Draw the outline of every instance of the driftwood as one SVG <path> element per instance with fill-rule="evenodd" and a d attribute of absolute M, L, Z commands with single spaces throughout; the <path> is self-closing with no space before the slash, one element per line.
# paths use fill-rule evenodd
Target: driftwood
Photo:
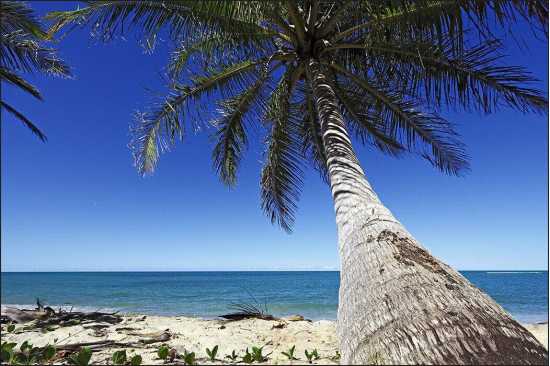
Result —
<path fill-rule="evenodd" d="M 56 311 L 50 307 L 44 307 L 37 301 L 38 305 L 36 309 L 32 310 L 12 308 L 7 307 L 2 309 L 1 318 L 3 324 L 9 322 L 21 324 L 33 322 L 32 326 L 36 328 L 43 328 L 56 325 L 61 326 L 67 326 L 90 323 L 101 323 L 116 324 L 122 321 L 121 317 L 115 313 L 91 312 L 76 312 L 60 310 Z"/>
<path fill-rule="evenodd" d="M 172 335 L 170 332 L 164 331 L 157 336 L 152 338 L 142 339 L 136 342 L 132 342 L 124 343 L 113 340 L 105 340 L 89 342 L 74 343 L 70 344 L 58 345 L 56 346 L 57 350 L 75 351 L 83 347 L 90 348 L 92 351 L 107 348 L 117 347 L 118 348 L 139 348 L 145 345 L 162 342 L 165 342 L 171 339 Z"/>
<path fill-rule="evenodd" d="M 7 307 L 8 308 L 2 308 L 2 313 L 1 315 L 2 323 L 6 323 L 10 322 L 15 323 L 24 323 L 36 320 L 48 318 L 51 314 L 51 311 L 39 310 L 31 310 L 11 308 Z"/>
<path fill-rule="evenodd" d="M 138 344 L 144 345 L 161 342 L 165 342 L 171 339 L 172 335 L 170 332 L 164 331 L 164 332 L 157 336 L 152 338 L 140 339 L 138 342 Z"/>

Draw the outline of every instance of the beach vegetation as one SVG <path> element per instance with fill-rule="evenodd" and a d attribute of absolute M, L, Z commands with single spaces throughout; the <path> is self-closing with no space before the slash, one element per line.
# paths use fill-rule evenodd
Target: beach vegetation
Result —
<path fill-rule="evenodd" d="M 92 350 L 88 347 L 82 347 L 78 352 L 73 354 L 69 356 L 68 360 L 69 364 L 77 366 L 88 366 L 90 362 L 92 354 Z"/>
<path fill-rule="evenodd" d="M 331 360 L 336 362 L 340 361 L 341 357 L 341 355 L 339 351 L 337 350 L 334 355 L 330 357 Z"/>
<path fill-rule="evenodd" d="M 263 346 L 261 347 L 257 347 L 253 346 L 252 349 L 252 356 L 253 360 L 260 363 L 261 362 L 267 361 L 267 356 L 270 354 L 266 355 L 263 355 Z"/>
<path fill-rule="evenodd" d="M 26 365 L 31 364 L 43 364 L 51 360 L 55 356 L 56 352 L 55 347 L 49 344 L 43 347 L 35 347 L 28 341 L 24 341 L 19 348 L 19 351 L 16 351 L 16 343 L 8 342 L 2 342 L 1 347 L 1 354 L 0 359 L 2 363 L 13 365 L 22 364 Z"/>
<path fill-rule="evenodd" d="M 241 360 L 243 363 L 250 364 L 254 362 L 254 358 L 252 354 L 249 351 L 246 347 L 244 356 L 241 357 Z"/>
<path fill-rule="evenodd" d="M 14 361 L 14 353 L 15 355 L 14 348 L 16 347 L 17 343 L 9 342 L 1 342 L 1 347 L 0 360 L 4 363 L 12 364 Z"/>
<path fill-rule="evenodd" d="M 215 345 L 211 350 L 208 348 L 206 348 L 206 352 L 208 356 L 211 361 L 215 361 L 216 360 L 216 356 L 218 351 L 218 345 Z"/>
<path fill-rule="evenodd" d="M 16 326 L 14 325 L 16 324 L 10 323 L 7 325 L 7 329 L 6 329 L 8 333 L 10 333 L 14 332 Z"/>
<path fill-rule="evenodd" d="M 8 343 L 6 342 L 2 343 L 2 362 L 6 362 L 8 364 L 19 365 L 42 364 L 53 358 L 56 352 L 55 347 L 48 345 L 44 347 L 35 347 L 28 341 L 24 341 L 19 348 L 19 351 L 15 351 L 16 343 Z"/>
<path fill-rule="evenodd" d="M 235 362 L 237 360 L 238 356 L 238 355 L 235 350 L 232 350 L 232 353 L 230 355 L 226 355 L 225 357 L 230 359 L 231 361 Z"/>
<path fill-rule="evenodd" d="M 181 1 L 177 2 L 93 1 L 77 10 L 51 13 L 52 31 L 60 32 L 63 27 L 92 26 L 94 35 L 108 41 L 132 29 L 137 30 L 153 50 L 153 40 L 169 34 L 174 48 L 167 65 L 168 95 L 135 115 L 130 144 L 136 169 L 142 175 L 154 173 L 161 153 L 170 150 L 188 131 L 213 130 L 212 164 L 222 183 L 234 188 L 243 156 L 253 135 L 265 148 L 260 179 L 260 206 L 270 221 L 291 233 L 307 166 L 312 166 L 329 186 L 335 208 L 339 251 L 341 256 L 338 334 L 343 364 L 366 364 L 369 356 L 383 350 L 386 363 L 451 364 L 478 362 L 547 364 L 548 352 L 497 304 L 448 265 L 428 253 L 383 203 L 368 180 L 356 151 L 362 144 L 395 158 L 407 154 L 421 158 L 445 174 L 460 176 L 469 170 L 469 157 L 455 126 L 441 111 L 479 112 L 486 114 L 507 108 L 524 113 L 547 113 L 548 104 L 543 92 L 536 88 L 536 79 L 525 68 L 507 64 L 504 39 L 515 25 L 525 26 L 545 40 L 548 36 L 548 2 L 544 0 L 470 0 L 466 1 L 416 0 L 386 1 L 335 0 L 259 1 Z M 368 342 L 375 331 L 381 337 L 392 334 L 393 343 Z M 487 345 L 506 339 L 508 353 Z M 250 135 L 253 126 L 263 129 L 261 134 Z M 467 356 L 459 348 L 467 343 Z M 457 326 L 463 331 L 457 340 Z"/>
<path fill-rule="evenodd" d="M 168 358 L 169 352 L 169 348 L 167 345 L 163 344 L 158 348 L 157 353 L 158 358 L 162 360 L 166 360 Z"/>
<path fill-rule="evenodd" d="M 196 363 L 196 357 L 195 352 L 187 352 L 185 349 L 183 356 L 183 360 L 185 365 L 195 365 Z"/>
<path fill-rule="evenodd" d="M 52 359 L 56 354 L 56 349 L 54 345 L 51 345 L 49 344 L 45 346 L 43 350 L 43 360 L 48 361 Z"/>
<path fill-rule="evenodd" d="M 309 363 L 311 364 L 313 360 L 317 360 L 321 357 L 319 357 L 317 349 L 315 349 L 309 353 L 307 349 L 305 351 L 305 355 Z"/>
<path fill-rule="evenodd" d="M 120 351 L 115 351 L 112 356 L 112 360 L 114 365 L 123 365 L 126 363 L 127 359 L 127 357 L 126 350 L 118 350 Z"/>
<path fill-rule="evenodd" d="M 140 355 L 135 355 L 131 357 L 130 361 L 130 365 L 133 366 L 138 366 L 142 364 L 142 356 Z"/>
<path fill-rule="evenodd" d="M 47 46 L 51 38 L 42 22 L 25 2 L 17 1 L 0 1 L 0 14 L 2 26 L 0 33 L 0 80 L 15 87 L 38 100 L 44 100 L 37 87 L 24 78 L 21 74 L 38 73 L 55 76 L 70 77 L 69 67 L 58 57 L 56 49 Z M 46 142 L 46 135 L 39 129 L 37 125 L 12 105 L 5 100 L 3 95 L 0 101 L 0 110 L 4 111 L 27 128 L 42 141 Z"/>
<path fill-rule="evenodd" d="M 290 349 L 285 352 L 286 351 L 280 352 L 284 355 L 290 360 L 297 360 L 297 359 L 294 355 L 295 350 L 296 346 L 294 344 Z"/>

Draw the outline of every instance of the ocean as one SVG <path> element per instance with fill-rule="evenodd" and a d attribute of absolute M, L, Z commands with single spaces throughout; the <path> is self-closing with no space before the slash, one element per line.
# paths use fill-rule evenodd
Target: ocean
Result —
<path fill-rule="evenodd" d="M 309 319 L 335 319 L 337 314 L 339 273 L 334 271 L 320 272 L 313 271 L 297 272 L 266 271 L 262 272 L 55 272 L 39 273 L 1 272 L 1 305 L 33 308 L 37 297 L 45 304 L 83 310 L 117 310 L 123 312 L 163 315 L 180 315 L 210 318 L 233 311 L 231 305 L 237 303 L 255 303 L 276 316 L 300 314 Z M 503 271 L 462 271 L 463 275 L 488 294 L 520 322 L 532 323 L 548 321 L 548 271 L 507 272 Z"/>

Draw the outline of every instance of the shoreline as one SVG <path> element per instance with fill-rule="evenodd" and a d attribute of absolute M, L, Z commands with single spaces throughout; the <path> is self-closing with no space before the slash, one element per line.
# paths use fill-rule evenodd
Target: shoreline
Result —
<path fill-rule="evenodd" d="M 251 319 L 235 320 L 211 319 L 183 316 L 163 316 L 131 313 L 120 315 L 122 321 L 115 324 L 96 322 L 59 327 L 45 331 L 30 327 L 31 323 L 18 324 L 13 333 L 2 331 L 2 342 L 7 341 L 20 344 L 27 340 L 35 346 L 41 347 L 51 343 L 59 347 L 70 344 L 103 341 L 138 345 L 134 347 L 111 347 L 94 351 L 91 362 L 101 364 L 110 363 L 113 352 L 125 349 L 129 357 L 138 354 L 143 358 L 143 364 L 161 364 L 165 362 L 157 357 L 157 352 L 160 345 L 165 344 L 179 354 L 186 352 L 195 352 L 199 364 L 235 363 L 225 357 L 234 351 L 241 356 L 254 347 L 263 347 L 263 355 L 269 354 L 267 364 L 289 364 L 289 358 L 281 353 L 286 352 L 295 345 L 295 364 L 307 364 L 305 350 L 312 351 L 316 349 L 320 357 L 312 364 L 338 364 L 338 343 L 336 335 L 336 323 L 332 320 L 296 320 L 290 317 L 273 320 Z M 521 324 L 528 330 L 548 349 L 548 323 L 540 324 Z M 213 349 L 217 344 L 219 348 L 216 362 L 209 362 L 205 348 Z M 168 334 L 168 339 L 147 344 L 143 341 L 152 337 L 163 337 Z"/>

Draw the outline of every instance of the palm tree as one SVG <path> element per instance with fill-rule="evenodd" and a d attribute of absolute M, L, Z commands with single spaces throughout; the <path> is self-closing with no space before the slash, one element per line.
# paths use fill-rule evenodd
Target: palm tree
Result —
<path fill-rule="evenodd" d="M 343 363 L 523 364 L 547 362 L 548 352 L 498 305 L 449 266 L 434 257 L 415 240 L 380 201 L 365 176 L 351 142 L 367 144 L 393 156 L 408 152 L 418 154 L 445 173 L 459 174 L 468 168 L 466 153 L 453 126 L 436 112 L 446 107 L 490 113 L 504 106 L 524 112 L 545 112 L 548 104 L 541 93 L 528 85 L 535 80 L 524 68 L 502 65 L 502 44 L 493 32 L 504 32 L 517 20 L 528 20 L 536 32 L 547 27 L 548 8 L 545 0 L 399 0 L 377 1 L 356 0 L 244 1 L 111 1 L 91 2 L 87 8 L 49 15 L 57 20 L 54 31 L 68 25 L 93 25 L 94 32 L 107 40 L 132 27 L 139 29 L 150 46 L 159 37 L 170 36 L 175 46 L 167 68 L 171 91 L 165 100 L 137 116 L 131 144 L 139 173 L 152 173 L 161 152 L 171 147 L 187 130 L 212 125 L 216 128 L 212 163 L 224 184 L 235 185 L 240 160 L 248 144 L 247 131 L 260 120 L 267 132 L 264 142 L 267 148 L 261 178 L 261 206 L 271 221 L 291 231 L 305 163 L 310 162 L 330 185 L 335 208 L 341 266 L 338 325 L 341 353 Z"/>
<path fill-rule="evenodd" d="M 45 47 L 43 43 L 50 39 L 39 19 L 32 12 L 32 10 L 23 2 L 17 1 L 1 1 L 0 6 L 0 81 L 11 84 L 38 99 L 42 101 L 42 96 L 38 89 L 22 77 L 19 73 L 24 72 L 30 73 L 36 71 L 51 75 L 66 77 L 70 76 L 69 68 L 57 57 L 55 49 Z M 45 142 L 47 137 L 33 122 L 15 108 L 2 99 L 0 103 L 0 109 L 4 109 L 27 127 L 39 138 Z"/>

